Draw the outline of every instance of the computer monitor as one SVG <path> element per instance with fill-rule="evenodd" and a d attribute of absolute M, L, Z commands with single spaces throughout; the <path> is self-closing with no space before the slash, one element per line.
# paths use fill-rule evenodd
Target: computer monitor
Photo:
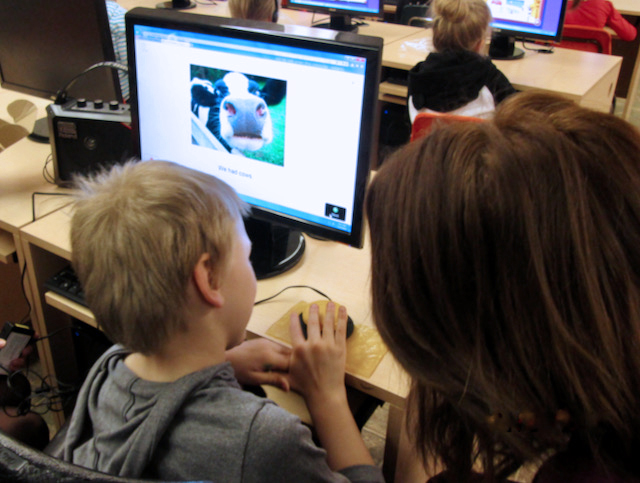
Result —
<path fill-rule="evenodd" d="M 104 61 L 115 61 L 115 57 L 104 0 L 13 0 L 0 2 L 0 79 L 2 87 L 43 98 L 54 99 L 57 92 L 76 76 L 96 63 Z M 69 96 L 106 100 L 122 100 L 117 72 L 111 69 L 97 69 L 77 80 L 68 92 Z M 46 119 L 41 125 L 46 137 Z"/>
<path fill-rule="evenodd" d="M 283 7 L 288 8 L 320 13 L 330 15 L 330 22 L 314 25 L 315 27 L 328 28 L 335 30 L 357 31 L 357 26 L 351 22 L 352 17 L 360 16 L 375 17 L 380 15 L 382 0 L 282 0 Z"/>
<path fill-rule="evenodd" d="M 490 52 L 491 57 L 497 59 L 514 59 L 522 57 L 525 53 L 520 49 L 515 48 L 515 40 L 539 40 L 553 42 L 561 39 L 567 0 L 487 0 L 493 19 L 491 26 L 493 30 Z"/>
<path fill-rule="evenodd" d="M 258 279 L 277 274 L 293 266 L 301 257 L 305 243 L 301 232 L 358 247 L 363 243 L 363 201 L 372 159 L 377 150 L 377 102 L 381 63 L 382 39 L 343 32 L 183 13 L 178 11 L 136 8 L 126 14 L 129 68 L 132 93 L 132 119 L 134 139 L 140 158 L 168 160 L 216 176 L 231 185 L 252 207 L 252 215 L 245 225 L 253 244 L 252 260 Z"/>

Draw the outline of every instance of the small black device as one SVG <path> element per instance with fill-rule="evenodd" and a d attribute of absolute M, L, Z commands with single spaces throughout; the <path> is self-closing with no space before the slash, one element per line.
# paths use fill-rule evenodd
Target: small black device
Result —
<path fill-rule="evenodd" d="M 0 338 L 7 340 L 5 346 L 0 351 L 0 374 L 8 374 L 8 369 L 10 364 L 14 359 L 18 358 L 24 349 L 29 344 L 35 332 L 29 327 L 25 325 L 16 323 L 6 322 L 0 332 Z"/>
<path fill-rule="evenodd" d="M 87 175 L 92 174 L 100 170 L 125 161 L 131 157 L 132 134 L 130 109 L 128 105 L 113 101 L 107 102 L 100 100 L 73 99 L 61 105 L 52 104 L 47 107 L 50 141 L 52 147 L 55 181 L 58 186 L 70 186 L 74 174 Z"/>

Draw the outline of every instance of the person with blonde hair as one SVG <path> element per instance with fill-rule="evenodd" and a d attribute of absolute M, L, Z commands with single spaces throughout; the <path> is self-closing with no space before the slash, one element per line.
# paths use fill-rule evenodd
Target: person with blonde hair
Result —
<path fill-rule="evenodd" d="M 297 317 L 292 323 L 292 350 L 262 338 L 245 341 L 245 330 L 253 309 L 257 283 L 250 260 L 251 244 L 242 222 L 249 209 L 230 186 L 215 177 L 166 161 L 131 162 L 90 179 L 80 179 L 71 224 L 72 262 L 99 327 L 116 343 L 93 366 L 82 387 L 65 433 L 55 439 L 55 455 L 75 464 L 118 476 L 173 481 L 366 482 L 382 482 L 382 475 L 367 450 L 348 406 L 344 379 L 347 313 L 343 306 L 338 313 L 335 333 L 333 311 L 320 320 L 317 304 L 311 307 L 306 340 Z M 299 419 L 268 400 L 243 389 L 244 385 L 270 384 L 299 390 L 305 397 L 323 449 L 314 444 L 310 431 Z"/>
<path fill-rule="evenodd" d="M 493 121 L 442 125 L 387 158 L 371 183 L 365 202 L 372 248 L 372 292 L 374 321 L 390 350 L 411 377 L 407 431 L 423 461 L 438 462 L 444 469 L 432 482 L 502 482 L 525 463 L 538 465 L 535 483 L 640 482 L 640 268 L 640 132 L 621 118 L 583 108 L 567 99 L 543 93 L 528 92 L 514 95 L 498 107 Z"/>
<path fill-rule="evenodd" d="M 278 0 L 229 0 L 228 4 L 230 13 L 232 18 L 236 18 L 270 22 L 277 22 L 278 10 Z"/>
<path fill-rule="evenodd" d="M 424 111 L 445 113 L 482 118 L 489 118 L 493 113 L 495 106 L 515 91 L 506 77 L 497 69 L 488 56 L 484 55 L 487 38 L 490 34 L 491 11 L 484 0 L 432 0 L 431 9 L 434 52 L 429 53 L 425 61 L 420 62 L 409 71 L 408 96 L 408 105 L 409 113 L 412 123 L 418 112 Z"/>

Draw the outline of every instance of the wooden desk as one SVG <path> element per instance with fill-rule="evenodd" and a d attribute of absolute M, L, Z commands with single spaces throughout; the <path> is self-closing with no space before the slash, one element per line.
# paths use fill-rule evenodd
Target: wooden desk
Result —
<path fill-rule="evenodd" d="M 24 138 L 6 149 L 0 153 L 0 261 L 7 263 L 16 251 L 20 259 L 21 251 L 15 239 L 18 235 L 20 228 L 33 220 L 32 192 L 47 192 L 60 193 L 65 191 L 47 182 L 42 175 L 45 162 L 51 151 L 49 144 L 41 144 Z M 38 117 L 46 116 L 45 109 L 50 102 L 46 100 L 22 94 L 4 89 L 0 89 L 0 118 L 11 121 L 6 113 L 7 106 L 12 102 L 19 99 L 25 99 L 36 105 Z M 36 198 L 35 212 L 37 217 L 53 211 L 69 201 L 59 196 L 42 196 Z"/>
<path fill-rule="evenodd" d="M 29 279 L 21 280 L 20 273 L 24 266 L 24 258 L 19 238 L 19 229 L 32 221 L 35 213 L 35 217 L 43 216 L 69 202 L 68 198 L 54 195 L 50 196 L 40 195 L 33 197 L 32 193 L 61 193 L 65 191 L 51 184 L 47 183 L 43 176 L 43 168 L 50 151 L 50 145 L 37 143 L 24 138 L 0 152 L 0 261 L 3 265 L 0 270 L 0 301 L 3 319 L 18 322 L 27 312 L 28 306 L 22 292 L 23 288 L 28 299 L 33 300 Z M 49 101 L 0 88 L 0 118 L 12 124 L 14 119 L 7 113 L 7 107 L 15 100 L 26 100 L 37 106 L 34 115 L 21 120 L 21 124 L 29 130 L 33 127 L 34 120 L 45 115 L 45 108 Z M 31 125 L 24 123 L 29 118 Z"/>
<path fill-rule="evenodd" d="M 524 58 L 510 61 L 494 61 L 495 65 L 507 76 L 516 89 L 523 90 L 538 89 L 557 93 L 573 99 L 582 105 L 607 112 L 610 108 L 621 64 L 620 57 L 556 48 L 552 54 L 548 54 L 526 51 Z M 424 59 L 432 48 L 431 29 L 420 29 L 417 33 L 384 46 L 383 55 L 383 66 L 403 70 L 408 70 Z M 406 97 L 406 87 L 383 82 L 380 88 L 381 98 L 386 101 L 402 103 Z"/>

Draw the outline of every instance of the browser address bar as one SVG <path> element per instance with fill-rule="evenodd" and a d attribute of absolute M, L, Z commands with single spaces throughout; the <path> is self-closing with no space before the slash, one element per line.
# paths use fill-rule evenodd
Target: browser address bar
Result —
<path fill-rule="evenodd" d="M 320 60 L 316 57 L 300 54 L 278 51 L 278 56 L 301 60 L 324 63 L 343 67 L 348 66 L 348 62 L 327 58 L 323 58 Z M 184 40 L 174 35 L 160 39 L 161 42 L 192 44 L 197 46 L 200 45 L 230 49 L 229 43 L 227 44 L 211 40 L 200 40 L 196 41 L 192 40 Z M 243 46 L 241 52 L 251 52 L 266 55 L 272 55 L 273 51 L 267 49 L 256 47 Z"/>

